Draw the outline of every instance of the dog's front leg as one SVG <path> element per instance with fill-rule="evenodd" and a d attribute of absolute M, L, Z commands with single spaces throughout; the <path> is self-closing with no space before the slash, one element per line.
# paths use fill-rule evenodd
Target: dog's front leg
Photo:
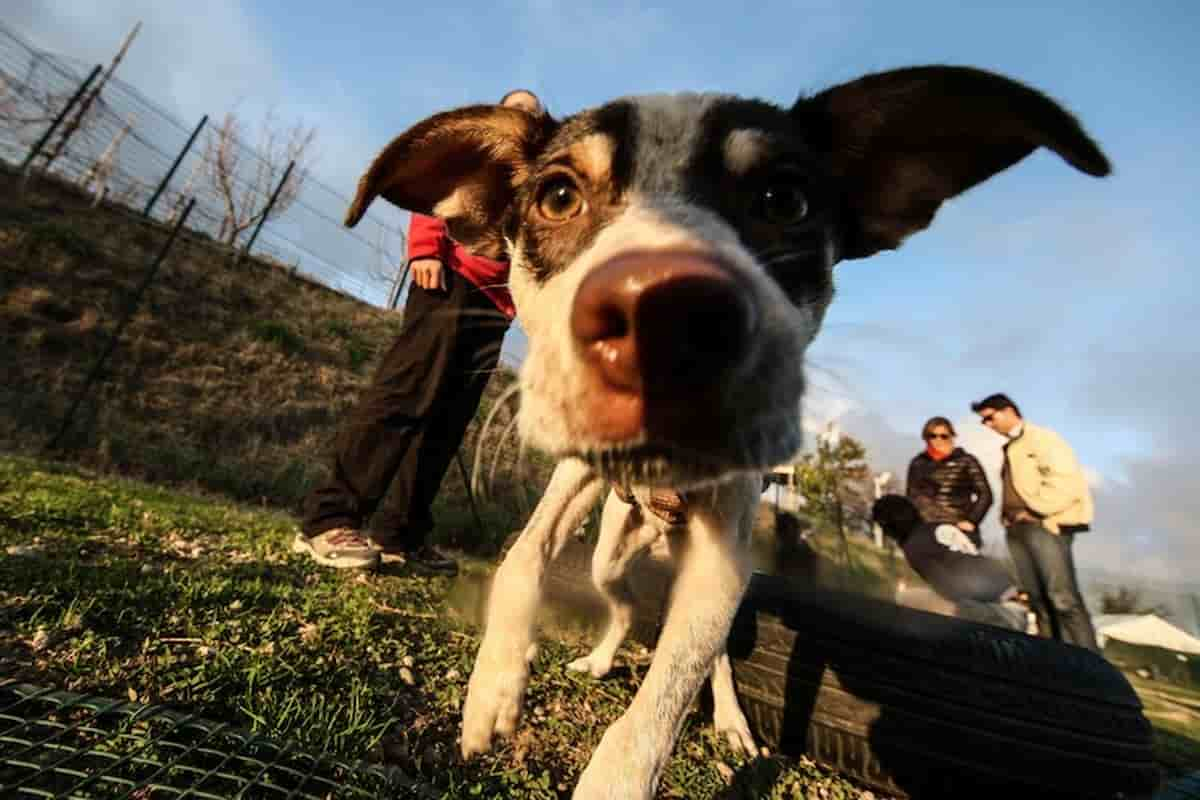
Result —
<path fill-rule="evenodd" d="M 745 508 L 755 495 L 747 480 L 721 486 L 721 493 L 734 493 L 715 506 L 724 507 L 726 514 L 698 514 L 689 520 L 687 534 L 681 538 L 678 570 L 667 614 L 650 669 L 628 710 L 606 732 L 577 784 L 573 800 L 651 800 L 662 771 L 672 752 L 687 711 L 724 648 L 733 618 L 750 578 L 749 558 L 738 531 Z"/>
<path fill-rule="evenodd" d="M 489 750 L 493 733 L 507 737 L 513 732 L 519 720 L 533 652 L 533 640 L 537 609 L 541 601 L 543 576 L 547 565 L 557 556 L 565 542 L 598 498 L 604 483 L 585 462 L 568 458 L 557 465 L 546 491 L 521 534 L 511 547 L 493 579 L 484 634 L 469 683 L 464 705 L 461 750 L 465 757 Z"/>
<path fill-rule="evenodd" d="M 632 506 L 618 498 L 615 492 L 610 492 L 602 514 L 600 533 L 591 564 L 593 585 L 607 602 L 609 614 L 607 626 L 601 640 L 589 654 L 567 664 L 570 670 L 589 673 L 594 677 L 604 677 L 611 669 L 615 653 L 632 627 L 635 611 L 635 601 L 626 575 L 631 561 L 648 548 L 661 534 L 660 529 L 636 506 Z"/>

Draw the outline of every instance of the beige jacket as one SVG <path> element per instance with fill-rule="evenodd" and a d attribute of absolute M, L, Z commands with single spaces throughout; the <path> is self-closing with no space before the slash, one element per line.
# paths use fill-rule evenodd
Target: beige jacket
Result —
<path fill-rule="evenodd" d="M 1009 443 L 1006 449 L 1006 457 L 1013 483 L 1013 488 L 1030 509 L 1043 517 L 1042 524 L 1048 531 L 1058 534 L 1060 525 L 1091 524 L 1094 512 L 1093 500 L 1085 477 L 1072 449 L 1060 435 L 1049 429 L 1024 421 L 1022 435 Z"/>

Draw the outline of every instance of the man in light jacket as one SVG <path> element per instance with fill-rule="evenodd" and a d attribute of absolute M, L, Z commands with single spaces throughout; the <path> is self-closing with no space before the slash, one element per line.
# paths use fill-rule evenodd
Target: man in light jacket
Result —
<path fill-rule="evenodd" d="M 970 405 L 985 425 L 1007 438 L 1002 476 L 1003 486 L 1001 520 L 1007 531 L 1007 543 L 1020 583 L 1029 595 L 1041 634 L 1099 652 L 1093 626 L 1079 590 L 1072 550 L 1074 535 L 1089 530 L 1093 517 L 1093 502 L 1087 481 L 1070 446 L 1054 431 L 1025 421 L 1015 403 L 1004 394 L 994 394 Z"/>

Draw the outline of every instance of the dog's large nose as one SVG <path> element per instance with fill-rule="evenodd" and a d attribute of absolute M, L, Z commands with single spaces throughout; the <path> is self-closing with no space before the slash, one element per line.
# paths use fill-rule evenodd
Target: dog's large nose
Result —
<path fill-rule="evenodd" d="M 615 395 L 640 396 L 638 415 L 657 418 L 680 411 L 687 417 L 686 402 L 702 402 L 708 387 L 718 386 L 746 357 L 758 320 L 749 291 L 738 283 L 731 270 L 712 255 L 682 251 L 625 253 L 597 267 L 583 280 L 574 300 L 571 319 L 572 333 L 587 365 L 599 379 L 600 388 Z"/>

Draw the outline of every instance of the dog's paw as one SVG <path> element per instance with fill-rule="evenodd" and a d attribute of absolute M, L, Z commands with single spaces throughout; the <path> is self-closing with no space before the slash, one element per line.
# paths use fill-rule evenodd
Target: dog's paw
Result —
<path fill-rule="evenodd" d="M 593 651 L 590 655 L 575 659 L 567 665 L 567 669 L 576 672 L 587 673 L 596 678 L 603 678 L 611 671 L 613 664 L 612 654 L 604 654 Z"/>
<path fill-rule="evenodd" d="M 464 759 L 488 751 L 491 747 L 493 735 L 507 737 L 513 734 L 520 720 L 525 692 L 529 680 L 530 662 L 536 652 L 536 646 L 531 644 L 522 649 L 501 644 L 490 646 L 486 637 L 469 682 L 463 712 L 461 751 Z"/>
<path fill-rule="evenodd" d="M 733 704 L 731 708 L 718 705 L 714 710 L 714 727 L 718 737 L 723 737 L 732 751 L 752 758 L 758 755 L 758 748 L 745 716 L 737 704 Z"/>

